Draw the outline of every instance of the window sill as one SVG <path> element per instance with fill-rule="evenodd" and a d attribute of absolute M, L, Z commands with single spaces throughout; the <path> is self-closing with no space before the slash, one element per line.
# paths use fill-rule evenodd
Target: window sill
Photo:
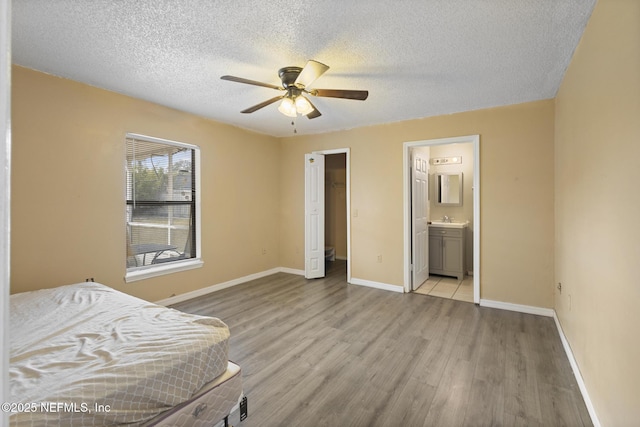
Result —
<path fill-rule="evenodd" d="M 204 263 L 201 259 L 197 258 L 189 260 L 172 262 L 167 264 L 149 266 L 131 270 L 126 272 L 125 277 L 125 282 L 127 283 L 159 276 L 202 267 Z"/>

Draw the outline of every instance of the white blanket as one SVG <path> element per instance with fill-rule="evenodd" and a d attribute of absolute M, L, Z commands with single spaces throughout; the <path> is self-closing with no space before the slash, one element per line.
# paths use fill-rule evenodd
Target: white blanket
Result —
<path fill-rule="evenodd" d="M 223 373 L 227 366 L 229 329 L 220 319 L 187 314 L 144 301 L 96 283 L 81 283 L 62 287 L 12 295 L 10 310 L 10 394 L 16 410 L 21 411 L 10 416 L 11 426 L 65 425 L 76 426 L 138 424 L 188 399 L 206 383 Z"/>

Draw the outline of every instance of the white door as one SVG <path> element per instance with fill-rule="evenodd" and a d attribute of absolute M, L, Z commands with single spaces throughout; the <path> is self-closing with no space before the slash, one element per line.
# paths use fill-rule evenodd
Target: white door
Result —
<path fill-rule="evenodd" d="M 429 147 L 421 147 L 420 149 L 414 148 L 411 152 L 411 175 L 412 179 L 411 190 L 412 230 L 412 290 L 416 290 L 428 279 L 429 273 L 429 232 L 428 228 L 429 212 L 429 195 L 428 188 L 429 160 Z"/>
<path fill-rule="evenodd" d="M 317 278 L 325 277 L 325 256 L 324 248 L 325 226 L 325 162 L 323 154 L 310 153 L 312 154 L 305 154 L 305 275 L 306 279 Z"/>

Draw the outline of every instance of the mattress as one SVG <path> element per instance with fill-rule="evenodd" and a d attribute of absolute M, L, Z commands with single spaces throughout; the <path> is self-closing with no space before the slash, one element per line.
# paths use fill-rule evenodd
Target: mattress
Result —
<path fill-rule="evenodd" d="M 232 362 L 228 362 L 228 368 L 222 375 L 205 385 L 192 399 L 165 412 L 144 425 L 144 427 L 159 426 L 186 427 L 199 427 L 212 426 L 219 422 L 229 415 L 242 396 L 241 368 Z"/>
<path fill-rule="evenodd" d="M 228 327 L 219 319 L 188 314 L 144 301 L 97 283 L 90 282 L 12 295 L 10 299 L 10 325 L 11 337 L 9 383 L 11 400 L 20 404 L 10 416 L 10 426 L 66 425 L 76 426 L 140 424 L 188 400 L 206 384 L 224 373 L 228 366 Z"/>

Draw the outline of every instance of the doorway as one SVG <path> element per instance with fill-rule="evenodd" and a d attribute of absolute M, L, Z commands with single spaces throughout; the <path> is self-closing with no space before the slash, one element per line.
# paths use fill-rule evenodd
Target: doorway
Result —
<path fill-rule="evenodd" d="M 473 267 L 466 269 L 473 271 L 473 302 L 479 305 L 480 299 L 480 175 L 479 147 L 480 141 L 479 134 L 461 137 L 405 142 L 403 148 L 403 182 L 404 192 L 403 196 L 404 214 L 404 292 L 411 292 L 414 288 L 414 276 L 413 271 L 415 254 L 414 243 L 414 213 L 412 209 L 412 192 L 413 176 L 412 171 L 413 167 L 412 152 L 420 150 L 424 147 L 449 146 L 453 144 L 471 144 L 474 158 L 467 160 L 473 164 L 473 183 L 471 188 L 473 209 L 472 240 L 472 259 L 469 263 Z M 432 159 L 437 163 L 433 154 Z M 431 183 L 431 189 L 435 188 Z"/>
<path fill-rule="evenodd" d="M 325 277 L 325 269 L 321 267 L 321 271 L 311 271 L 314 265 L 318 264 L 317 255 L 312 248 L 322 248 L 325 261 L 343 265 L 346 263 L 346 281 L 350 284 L 351 276 L 351 268 L 350 261 L 351 249 L 350 245 L 351 239 L 350 214 L 350 152 L 349 148 L 317 151 L 306 155 L 305 164 L 305 274 L 307 278 Z M 318 179 L 309 179 L 309 169 L 320 167 L 322 171 L 317 171 Z M 313 165 L 309 163 L 309 156 L 315 156 L 316 160 Z M 313 225 L 317 219 L 312 219 L 313 215 L 320 218 L 321 224 Z"/>

